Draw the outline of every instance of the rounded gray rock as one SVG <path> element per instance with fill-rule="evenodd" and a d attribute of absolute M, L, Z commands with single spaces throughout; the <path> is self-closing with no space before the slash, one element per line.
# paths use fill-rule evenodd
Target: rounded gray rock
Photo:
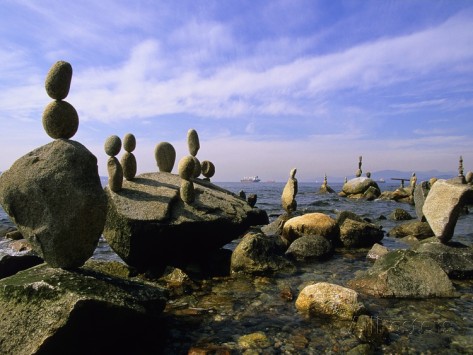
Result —
<path fill-rule="evenodd" d="M 198 135 L 195 129 L 191 129 L 188 131 L 187 138 L 189 152 L 192 156 L 196 156 L 198 151 L 200 148 L 200 144 Z"/>
<path fill-rule="evenodd" d="M 122 157 L 120 162 L 123 170 L 123 175 L 126 180 L 134 180 L 132 179 L 136 176 L 137 168 L 137 164 L 136 159 L 133 153 L 126 151 Z"/>
<path fill-rule="evenodd" d="M 72 105 L 65 101 L 53 101 L 47 105 L 43 113 L 42 120 L 43 127 L 49 136 L 54 139 L 68 139 L 74 136 L 78 129 L 79 123 L 79 118 L 76 110 Z"/>
<path fill-rule="evenodd" d="M 192 182 L 191 182 L 187 180 L 182 180 L 180 188 L 180 196 L 182 200 L 186 203 L 190 204 L 190 203 L 194 202 L 195 198 L 195 190 Z"/>
<path fill-rule="evenodd" d="M 194 164 L 194 168 L 192 176 L 194 178 L 198 178 L 201 174 L 202 170 L 200 161 L 194 156 L 193 155 Z"/>
<path fill-rule="evenodd" d="M 53 99 L 58 100 L 62 100 L 67 97 L 69 91 L 73 72 L 71 64 L 67 62 L 63 61 L 58 61 L 51 67 L 47 75 L 45 82 L 45 88 L 48 95 Z"/>
<path fill-rule="evenodd" d="M 120 163 L 116 157 L 110 157 L 107 162 L 107 169 L 109 177 L 108 180 L 108 185 L 111 191 L 116 192 L 120 191 L 122 189 L 123 179 L 123 171 L 122 167 Z"/>
<path fill-rule="evenodd" d="M 165 142 L 160 142 L 155 149 L 155 158 L 160 172 L 171 172 L 174 166 L 176 157 L 176 152 L 174 148 L 171 143 Z"/>
<path fill-rule="evenodd" d="M 125 135 L 123 139 L 123 147 L 126 152 L 131 153 L 135 150 L 136 146 L 136 139 L 134 135 L 130 133 L 129 133 Z"/>
<path fill-rule="evenodd" d="M 210 179 L 210 178 L 214 176 L 215 172 L 215 167 L 213 163 L 207 160 L 205 160 L 201 163 L 202 173 L 205 177 Z"/>
<path fill-rule="evenodd" d="M 114 135 L 112 135 L 107 138 L 104 145 L 104 149 L 107 155 L 113 157 L 117 155 L 120 152 L 122 144 L 121 140 L 118 136 Z"/>
<path fill-rule="evenodd" d="M 194 171 L 194 165 L 195 165 L 194 161 L 193 156 L 186 156 L 181 159 L 178 164 L 178 172 L 180 177 L 185 180 L 189 180 L 193 175 Z"/>

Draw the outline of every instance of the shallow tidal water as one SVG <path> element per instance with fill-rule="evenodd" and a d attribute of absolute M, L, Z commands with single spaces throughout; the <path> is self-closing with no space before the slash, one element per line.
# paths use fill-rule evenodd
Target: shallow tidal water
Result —
<path fill-rule="evenodd" d="M 269 276 L 249 276 L 235 275 L 197 280 L 190 286 L 175 290 L 162 316 L 163 328 L 158 338 L 160 353 L 169 354 L 321 354 L 344 353 L 357 350 L 361 353 L 366 353 L 367 349 L 354 334 L 354 322 L 304 316 L 295 309 L 295 301 L 298 294 L 307 284 L 324 281 L 344 286 L 360 270 L 365 270 L 373 264 L 365 258 L 369 249 L 338 250 L 330 260 L 298 265 L 297 274 L 281 274 Z M 460 297 L 422 300 L 410 299 L 385 299 L 363 296 L 362 301 L 375 322 L 377 330 L 387 329 L 389 337 L 385 341 L 369 345 L 369 353 L 384 354 L 453 354 L 473 353 L 473 280 L 453 281 Z M 380 215 L 387 217 L 395 208 L 403 208 L 415 217 L 414 206 L 390 201 L 358 201 L 341 198 L 336 194 L 322 195 L 316 194 L 321 184 L 311 183 L 300 183 L 297 197 L 298 209 L 301 213 L 322 212 L 334 217 L 338 211 L 348 210 L 371 219 L 374 223 L 382 225 L 385 232 L 402 222 L 380 219 Z M 266 210 L 272 221 L 282 213 L 280 198 L 285 183 L 215 183 L 235 193 L 243 190 L 248 194 L 254 193 L 258 195 L 257 207 Z M 473 236 L 473 213 L 461 216 L 456 226 L 454 240 L 470 246 Z M 102 239 L 93 258 L 104 260 L 120 260 Z M 382 244 L 391 249 L 408 248 L 409 246 L 385 234 Z M 380 184 L 381 190 L 395 190 L 398 184 Z M 238 244 L 236 239 L 224 248 L 231 250 Z M 330 184 L 335 191 L 341 191 L 341 184 Z M 4 219 L 3 211 L 0 211 L 0 218 Z"/>

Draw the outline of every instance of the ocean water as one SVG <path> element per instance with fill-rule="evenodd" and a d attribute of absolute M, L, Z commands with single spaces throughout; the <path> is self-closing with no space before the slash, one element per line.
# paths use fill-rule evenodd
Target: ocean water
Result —
<path fill-rule="evenodd" d="M 308 319 L 299 314 L 293 305 L 298 294 L 307 283 L 324 281 L 343 285 L 355 276 L 356 271 L 368 269 L 372 263 L 366 259 L 367 248 L 336 254 L 329 261 L 308 263 L 300 266 L 297 274 L 266 277 L 227 276 L 205 280 L 198 289 L 178 295 L 170 301 L 165 313 L 164 353 L 187 354 L 190 348 L 220 348 L 229 349 L 234 353 L 243 353 L 238 341 L 241 336 L 253 333 L 263 333 L 270 342 L 254 353 L 279 354 L 296 354 L 343 353 L 360 344 L 353 334 L 353 323 L 314 318 Z M 380 299 L 364 296 L 363 302 L 379 325 L 388 328 L 390 340 L 375 347 L 375 353 L 449 353 L 473 353 L 473 280 L 453 281 L 460 298 L 418 300 Z M 303 213 L 320 212 L 335 217 L 338 211 L 348 210 L 371 220 L 382 227 L 386 233 L 400 222 L 379 218 L 388 215 L 396 208 L 403 208 L 415 217 L 415 206 L 391 201 L 357 201 L 340 197 L 336 194 L 317 194 L 320 183 L 300 183 L 297 196 L 298 210 Z M 266 210 L 271 220 L 283 213 L 280 200 L 285 183 L 251 183 L 230 182 L 215 184 L 237 194 L 242 190 L 247 194 L 257 194 L 257 208 Z M 471 246 L 473 238 L 473 213 L 460 216 L 453 239 Z M 102 238 L 93 258 L 105 260 L 120 260 Z M 381 243 L 390 249 L 409 248 L 397 239 L 386 236 Z M 381 190 L 395 190 L 400 184 L 387 182 L 379 184 Z M 0 223 L 8 224 L 8 218 L 0 208 Z M 329 184 L 336 192 L 340 191 L 343 184 Z M 293 296 L 292 300 L 282 296 L 288 289 Z M 238 239 L 225 247 L 231 249 L 237 245 Z M 0 250 L 7 251 L 4 242 L 0 240 Z"/>

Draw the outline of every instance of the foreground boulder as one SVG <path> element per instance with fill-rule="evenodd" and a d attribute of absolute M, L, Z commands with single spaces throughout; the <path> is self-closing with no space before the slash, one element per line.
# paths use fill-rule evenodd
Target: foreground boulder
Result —
<path fill-rule="evenodd" d="M 339 227 L 335 220 L 326 214 L 315 212 L 317 213 L 310 213 L 289 219 L 284 225 L 283 230 L 282 237 L 289 242 L 292 242 L 300 237 L 312 235 L 313 236 L 318 235 L 326 238 L 332 241 L 338 239 L 340 231 L 339 232 Z"/>
<path fill-rule="evenodd" d="M 36 149 L 20 158 L 6 171 L 0 177 L 0 203 L 25 238 L 31 243 L 33 250 L 51 266 L 56 267 L 71 268 L 83 265 L 86 260 L 92 256 L 102 232 L 105 222 L 107 207 L 107 201 L 99 178 L 96 157 L 80 143 L 70 140 L 58 139 L 50 143 Z"/>
<path fill-rule="evenodd" d="M 320 236 L 316 235 L 314 236 L 304 236 L 295 240 L 295 241 L 291 243 L 285 254 L 289 258 L 299 261 L 322 260 L 330 257 L 333 253 L 333 247 L 331 242 L 327 238 Z"/>
<path fill-rule="evenodd" d="M 146 173 L 135 177 L 132 181 L 124 181 L 121 192 L 113 192 L 107 186 L 105 190 L 109 201 L 107 220 L 103 234 L 110 246 L 127 264 L 142 270 L 162 270 L 166 265 L 182 267 L 197 257 L 209 254 L 240 236 L 252 225 L 268 224 L 268 217 L 264 211 L 251 207 L 247 202 L 235 195 L 208 182 L 194 178 L 195 201 L 191 204 L 184 203 L 180 198 L 179 190 L 181 183 L 180 177 L 170 173 Z"/>
<path fill-rule="evenodd" d="M 334 317 L 346 320 L 352 320 L 357 316 L 365 311 L 365 307 L 359 300 L 358 293 L 351 289 L 334 284 L 324 282 L 320 282 L 305 287 L 300 293 L 295 304 L 297 309 L 301 312 L 314 316 L 314 315 Z"/>
<path fill-rule="evenodd" d="M 436 238 L 431 238 L 423 241 L 414 248 L 417 252 L 428 256 L 435 260 L 450 278 L 459 279 L 473 278 L 473 248 L 457 242 L 452 242 L 442 243 Z"/>
<path fill-rule="evenodd" d="M 464 184 L 457 184 L 449 182 L 445 180 L 437 180 L 432 186 L 425 200 L 422 211 L 427 221 L 431 227 L 435 235 L 440 241 L 447 242 L 452 238 L 458 218 L 466 203 L 470 203 L 473 199 L 473 190 L 471 186 Z"/>
<path fill-rule="evenodd" d="M 434 234 L 428 223 L 419 221 L 415 220 L 417 221 L 412 221 L 406 222 L 392 228 L 388 233 L 389 236 L 397 238 L 402 238 L 412 236 L 420 240 L 432 237 Z"/>
<path fill-rule="evenodd" d="M 452 283 L 445 272 L 442 269 L 433 259 L 426 255 L 420 254 L 410 250 L 397 250 L 388 253 L 376 260 L 372 267 L 366 271 L 360 273 L 352 280 L 348 281 L 348 286 L 364 293 L 379 297 L 418 298 L 443 297 L 455 297 L 455 290 Z"/>
<path fill-rule="evenodd" d="M 20 272 L 13 276 L 0 280 L 0 317 L 2 324 L 0 335 L 0 354 L 23 354 L 44 353 L 48 354 L 113 353 L 142 353 L 145 346 L 150 345 L 149 337 L 155 341 L 148 330 L 162 312 L 166 301 L 166 296 L 162 289 L 96 272 L 83 267 L 72 272 L 42 264 L 33 268 Z"/>
<path fill-rule="evenodd" d="M 359 221 L 348 218 L 346 218 L 340 226 L 340 240 L 343 246 L 347 248 L 354 248 L 369 247 L 376 243 L 380 242 L 383 239 L 384 235 L 382 228 L 375 225 L 371 223 L 364 221 Z"/>

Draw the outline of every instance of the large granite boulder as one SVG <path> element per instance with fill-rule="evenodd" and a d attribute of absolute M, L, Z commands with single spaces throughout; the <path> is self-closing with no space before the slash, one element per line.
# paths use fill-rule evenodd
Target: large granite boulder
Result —
<path fill-rule="evenodd" d="M 355 278 L 348 282 L 348 286 L 363 293 L 379 297 L 416 298 L 447 297 L 452 297 L 456 296 L 454 287 L 447 275 L 437 263 L 435 260 L 426 255 L 409 250 L 397 250 L 388 253 L 376 260 L 372 267 L 365 271 L 358 273 Z"/>
<path fill-rule="evenodd" d="M 193 260 L 209 254 L 240 236 L 252 225 L 261 225 L 269 223 L 267 214 L 256 208 L 252 208 L 247 202 L 232 193 L 204 180 L 194 179 L 195 199 L 192 204 L 184 203 L 180 198 L 179 191 L 182 179 L 174 174 L 161 172 L 159 173 L 147 173 L 136 176 L 133 181 L 124 181 L 121 192 L 113 192 L 107 186 L 105 189 L 109 203 L 107 219 L 103 234 L 112 249 L 129 265 L 142 270 L 152 270 L 159 272 L 165 265 L 184 267 Z"/>
<path fill-rule="evenodd" d="M 455 279 L 464 279 L 473 277 L 473 248 L 458 242 L 452 242 L 442 243 L 435 237 L 424 240 L 413 249 L 419 253 L 427 255 L 436 261 L 449 277 Z"/>
<path fill-rule="evenodd" d="M 157 318 L 162 312 L 166 303 L 166 292 L 161 288 L 104 274 L 85 267 L 70 272 L 59 268 L 50 268 L 45 263 L 0 280 L 0 318 L 1 322 L 0 343 L 0 354 L 61 354 L 110 353 L 144 353 L 144 349 L 152 353 L 158 353 L 156 348 L 152 352 L 152 346 L 157 346 L 155 333 L 160 330 L 152 327 L 159 322 Z"/>
<path fill-rule="evenodd" d="M 339 227 L 335 220 L 329 216 L 323 213 L 314 212 L 291 218 L 284 224 L 282 237 L 289 242 L 292 242 L 298 238 L 304 236 L 313 235 L 311 236 L 317 235 L 325 237 L 331 241 L 337 240 L 340 232 Z"/>
<path fill-rule="evenodd" d="M 96 157 L 80 143 L 70 140 L 58 139 L 50 143 L 36 149 L 20 158 L 6 171 L 0 177 L 0 203 L 25 238 L 29 240 L 35 252 L 51 266 L 56 267 L 71 268 L 81 266 L 93 253 L 104 228 L 107 208 L 107 201 L 99 178 Z"/>
<path fill-rule="evenodd" d="M 470 185 L 453 183 L 440 179 L 433 184 L 425 200 L 422 210 L 425 217 L 437 238 L 443 242 L 447 242 L 452 238 L 458 218 L 466 203 L 470 203 L 473 199 L 473 189 Z"/>
<path fill-rule="evenodd" d="M 365 177 L 358 177 L 347 181 L 342 188 L 342 195 L 350 197 L 357 197 L 362 198 L 364 193 L 372 187 L 376 190 L 371 189 L 370 196 L 375 190 L 378 197 L 381 193 L 378 184 L 373 180 L 369 178 Z"/>

